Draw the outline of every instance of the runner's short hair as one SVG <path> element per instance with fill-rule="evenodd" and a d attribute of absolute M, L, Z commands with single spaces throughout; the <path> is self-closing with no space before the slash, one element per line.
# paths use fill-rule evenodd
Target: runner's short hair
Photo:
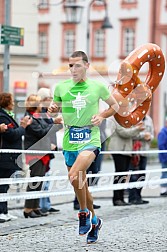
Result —
<path fill-rule="evenodd" d="M 88 58 L 85 52 L 81 51 L 75 51 L 75 53 L 74 51 L 70 57 L 72 58 L 81 57 L 82 57 L 83 61 L 87 62 L 88 64 Z"/>

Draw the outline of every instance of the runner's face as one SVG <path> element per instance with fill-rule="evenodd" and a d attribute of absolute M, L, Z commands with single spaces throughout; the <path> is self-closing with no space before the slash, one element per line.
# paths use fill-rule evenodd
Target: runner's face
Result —
<path fill-rule="evenodd" d="M 86 72 L 89 66 L 89 63 L 83 61 L 82 58 L 83 57 L 78 57 L 74 58 L 69 58 L 69 68 L 72 75 L 73 81 L 77 83 L 77 82 L 81 82 L 85 80 L 86 78 Z"/>

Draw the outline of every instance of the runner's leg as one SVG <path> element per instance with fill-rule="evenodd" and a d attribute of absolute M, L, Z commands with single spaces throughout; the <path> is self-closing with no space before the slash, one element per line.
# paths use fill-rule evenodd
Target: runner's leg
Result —
<path fill-rule="evenodd" d="M 95 155 L 93 151 L 87 150 L 83 150 L 78 156 L 76 160 L 70 170 L 68 175 L 71 182 L 74 188 L 74 190 L 77 196 L 80 206 L 81 209 L 90 208 L 91 212 L 93 211 L 93 206 L 90 206 L 93 204 L 93 200 L 92 197 L 89 192 L 88 189 L 86 177 L 86 171 L 95 158 Z M 89 206 L 89 207 L 87 206 L 88 204 Z"/>

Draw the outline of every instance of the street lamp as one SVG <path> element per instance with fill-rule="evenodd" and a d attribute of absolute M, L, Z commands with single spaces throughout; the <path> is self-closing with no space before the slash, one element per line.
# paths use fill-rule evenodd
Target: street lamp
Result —
<path fill-rule="evenodd" d="M 65 4 L 64 6 L 66 15 L 66 19 L 67 23 L 70 23 L 77 24 L 81 22 L 81 19 L 83 7 L 82 5 L 74 4 L 70 3 L 72 4 Z"/>
<path fill-rule="evenodd" d="M 103 23 L 101 28 L 104 29 L 113 28 L 112 24 L 111 24 L 108 16 L 105 16 Z M 106 13 L 107 13 L 107 12 L 106 11 Z"/>
<path fill-rule="evenodd" d="M 81 18 L 82 14 L 83 6 L 78 4 L 65 4 L 64 6 L 66 13 L 67 22 L 77 24 L 81 22 Z M 99 0 L 97 1 L 101 3 L 104 5 L 105 11 L 105 16 L 102 24 L 101 29 L 104 29 L 113 28 L 113 27 L 110 22 L 108 15 L 108 9 L 107 5 L 106 0 Z M 89 56 L 89 52 L 90 36 L 90 25 L 89 25 L 91 20 L 90 19 L 90 10 L 91 6 L 96 0 L 91 0 L 88 6 L 87 13 L 87 53 Z"/>
<path fill-rule="evenodd" d="M 105 15 L 103 23 L 101 28 L 104 29 L 108 29 L 113 28 L 112 24 L 110 22 L 108 15 L 108 10 L 106 0 L 103 0 L 99 2 L 103 2 L 105 9 Z"/>

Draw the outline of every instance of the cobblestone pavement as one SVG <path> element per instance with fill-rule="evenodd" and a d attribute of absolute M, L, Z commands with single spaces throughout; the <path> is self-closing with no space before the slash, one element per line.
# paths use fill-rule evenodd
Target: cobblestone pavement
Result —
<path fill-rule="evenodd" d="M 77 211 L 74 211 L 72 203 L 68 203 L 55 206 L 60 209 L 60 213 L 51 214 L 46 217 L 43 217 L 35 219 L 24 219 L 23 214 L 21 209 L 10 209 L 9 213 L 16 215 L 19 219 L 0 224 L 0 252 L 7 252 L 11 251 L 18 252 L 62 252 L 75 251 L 80 252 L 91 251 L 108 251 L 121 252 L 125 251 L 130 252 L 167 252 L 167 241 L 166 208 L 167 198 L 154 197 L 156 198 L 148 198 L 150 203 L 146 205 L 115 207 L 112 204 L 111 198 L 105 199 L 96 199 L 95 203 L 101 205 L 101 208 L 96 211 L 99 217 L 103 218 L 103 226 L 100 233 L 99 241 L 93 245 L 86 245 L 86 236 L 82 237 L 78 236 L 78 226 Z"/>

